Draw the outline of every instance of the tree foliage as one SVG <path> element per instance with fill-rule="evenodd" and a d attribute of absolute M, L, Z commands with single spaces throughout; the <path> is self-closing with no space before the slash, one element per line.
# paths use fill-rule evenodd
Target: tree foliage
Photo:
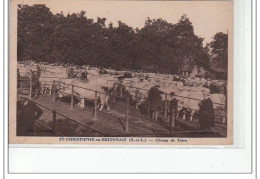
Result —
<path fill-rule="evenodd" d="M 210 43 L 212 59 L 212 63 L 216 64 L 222 68 L 227 68 L 228 60 L 228 35 L 224 33 L 220 32 L 218 34 L 217 32 L 213 38 L 213 41 Z"/>
<path fill-rule="evenodd" d="M 180 18 L 179 22 L 175 24 L 169 23 L 161 18 L 157 19 L 150 19 L 149 16 L 144 23 L 144 27 L 140 29 L 134 29 L 123 22 L 119 21 L 116 27 L 111 23 L 106 26 L 106 18 L 98 17 L 95 21 L 86 17 L 86 12 L 82 10 L 79 14 L 73 13 L 66 16 L 61 12 L 55 15 L 44 5 L 22 6 L 18 6 L 18 61 L 28 60 L 64 63 L 71 63 L 81 65 L 94 65 L 119 69 L 143 70 L 151 72 L 178 73 L 184 64 L 188 62 L 192 62 L 208 69 L 209 61 L 209 51 L 207 47 L 203 47 L 203 39 L 195 35 L 193 26 L 188 17 L 184 15 Z M 210 45 L 213 54 L 218 54 L 216 58 L 221 61 L 225 54 L 221 49 L 223 42 L 219 41 L 221 34 L 214 37 L 214 41 Z"/>

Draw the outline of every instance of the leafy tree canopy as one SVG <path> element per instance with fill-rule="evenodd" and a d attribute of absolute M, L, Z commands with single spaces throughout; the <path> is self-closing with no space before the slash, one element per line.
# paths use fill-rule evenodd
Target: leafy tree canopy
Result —
<path fill-rule="evenodd" d="M 144 23 L 144 27 L 139 29 L 134 29 L 122 21 L 118 21 L 118 26 L 116 27 L 110 22 L 106 27 L 106 18 L 99 17 L 95 20 L 86 17 L 86 12 L 82 11 L 79 13 L 68 14 L 66 17 L 62 12 L 54 15 L 45 5 L 35 5 L 31 6 L 23 5 L 18 5 L 18 60 L 23 61 L 28 60 L 64 63 L 71 63 L 81 65 L 94 65 L 119 69 L 143 70 L 151 72 L 173 73 L 174 74 L 179 73 L 184 64 L 188 62 L 192 62 L 208 69 L 210 56 L 210 48 L 214 58 L 221 63 L 226 63 L 226 54 L 225 49 L 228 45 L 225 41 L 226 36 L 221 33 L 216 34 L 213 41 L 207 47 L 203 47 L 203 39 L 194 34 L 194 29 L 192 24 L 187 16 L 184 14 L 176 24 L 169 23 L 161 18 L 155 19 L 148 18 Z"/>

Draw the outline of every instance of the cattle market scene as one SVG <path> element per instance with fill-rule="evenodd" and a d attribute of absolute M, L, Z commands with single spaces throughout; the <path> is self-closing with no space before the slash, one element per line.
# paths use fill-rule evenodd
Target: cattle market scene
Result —
<path fill-rule="evenodd" d="M 140 26 L 134 25 L 124 17 L 98 17 L 88 15 L 88 8 L 81 7 L 78 12 L 71 11 L 67 12 L 62 10 L 58 12 L 52 10 L 51 5 L 18 5 L 17 36 L 17 109 L 16 136 L 59 136 L 82 137 L 185 137 L 194 138 L 211 137 L 226 138 L 229 121 L 227 117 L 228 59 L 228 29 L 213 31 L 208 38 L 197 32 L 196 21 L 189 18 L 189 14 L 183 13 L 172 20 L 163 16 L 149 17 L 144 17 Z"/>

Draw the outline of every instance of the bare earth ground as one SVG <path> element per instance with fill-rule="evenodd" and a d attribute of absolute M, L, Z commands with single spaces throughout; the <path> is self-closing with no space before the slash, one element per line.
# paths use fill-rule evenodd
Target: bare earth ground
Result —
<path fill-rule="evenodd" d="M 197 118 L 193 121 L 188 121 L 180 119 L 177 120 L 177 127 L 170 129 L 168 119 L 161 115 L 159 116 L 159 120 L 156 122 L 150 119 L 146 116 L 140 114 L 139 110 L 136 110 L 134 106 L 130 106 L 129 131 L 125 133 L 126 123 L 125 111 L 126 107 L 126 103 L 119 100 L 114 101 L 110 100 L 110 112 L 106 112 L 104 108 L 102 112 L 97 111 L 97 118 L 93 119 L 93 112 L 94 110 L 93 105 L 86 106 L 83 110 L 76 107 L 74 109 L 70 109 L 70 103 L 63 102 L 59 100 L 53 101 L 53 97 L 48 95 L 40 95 L 35 101 L 52 109 L 56 109 L 58 113 L 60 113 L 82 124 L 78 124 L 62 116 L 57 114 L 56 131 L 64 136 L 82 136 L 86 137 L 95 136 L 116 136 L 121 137 L 125 136 L 148 137 L 226 137 L 226 126 L 216 125 L 212 129 L 205 131 L 201 131 Z M 52 126 L 52 111 L 42 107 L 43 113 L 39 121 L 51 128 Z M 51 132 L 41 125 L 36 123 L 36 135 L 41 136 L 52 136 Z"/>

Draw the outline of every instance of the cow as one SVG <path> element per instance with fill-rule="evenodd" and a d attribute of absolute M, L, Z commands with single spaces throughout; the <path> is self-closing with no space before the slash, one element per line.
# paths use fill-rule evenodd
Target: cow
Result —
<path fill-rule="evenodd" d="M 39 79 L 41 86 L 41 94 L 45 94 L 49 93 L 50 94 L 52 93 L 53 83 L 55 81 L 59 81 L 59 79 L 66 78 L 66 69 L 62 69 L 60 68 L 54 69 L 50 68 L 47 70 L 41 71 L 41 77 L 40 75 Z"/>
<path fill-rule="evenodd" d="M 186 115 L 189 115 L 189 120 L 193 121 L 193 117 L 195 113 L 195 112 L 199 111 L 199 104 L 204 98 L 205 93 L 199 92 L 185 91 L 183 91 L 178 94 L 177 98 L 179 102 L 179 106 L 178 111 L 182 111 L 183 113 L 181 117 L 184 119 L 188 119 Z M 226 100 L 225 102 L 226 98 L 223 94 L 208 94 L 213 103 L 213 109 L 219 111 L 220 115 L 221 113 L 223 117 L 224 118 L 226 109 L 225 110 L 226 104 L 225 106 Z M 221 120 L 223 121 L 226 119 L 223 119 Z"/>
<path fill-rule="evenodd" d="M 90 100 L 95 100 L 96 90 L 97 92 L 97 99 L 99 99 L 100 103 L 99 107 L 99 111 L 103 110 L 104 106 L 107 106 L 107 111 L 109 111 L 109 108 L 108 101 L 111 94 L 112 96 L 116 85 L 116 82 L 106 80 L 106 79 L 102 78 L 98 77 L 100 78 L 91 78 L 88 80 L 72 79 L 68 79 L 57 82 L 58 96 L 60 98 L 70 95 L 72 92 L 72 86 L 74 86 L 74 94 L 75 96 L 79 101 L 78 105 L 82 110 L 85 106 L 85 99 Z"/>
<path fill-rule="evenodd" d="M 203 94 L 202 92 L 183 91 L 182 91 L 176 96 L 176 97 L 179 102 L 179 104 L 178 111 L 182 111 L 183 112 L 182 116 L 178 116 L 181 117 L 183 118 L 181 119 L 188 119 L 186 118 L 187 116 L 185 115 L 189 115 L 189 120 L 191 121 L 193 120 L 193 116 L 195 112 L 199 110 L 199 106 L 198 106 L 200 102 L 204 99 Z"/>
<path fill-rule="evenodd" d="M 151 87 L 155 85 L 154 84 L 146 80 L 142 79 L 134 78 L 129 79 L 125 79 L 122 81 L 121 82 L 122 88 L 122 92 L 129 95 L 131 98 L 135 100 L 138 105 L 136 106 L 138 106 L 146 100 L 148 96 L 148 92 Z"/>
<path fill-rule="evenodd" d="M 25 74 L 24 72 L 22 76 L 21 74 L 19 81 L 20 79 L 20 87 L 23 88 L 28 88 L 28 90 L 31 86 L 33 88 L 30 90 L 32 90 L 31 94 L 35 94 L 35 98 L 37 97 L 40 91 L 40 84 L 39 77 L 37 73 L 31 70 L 32 71 L 27 71 Z"/>

